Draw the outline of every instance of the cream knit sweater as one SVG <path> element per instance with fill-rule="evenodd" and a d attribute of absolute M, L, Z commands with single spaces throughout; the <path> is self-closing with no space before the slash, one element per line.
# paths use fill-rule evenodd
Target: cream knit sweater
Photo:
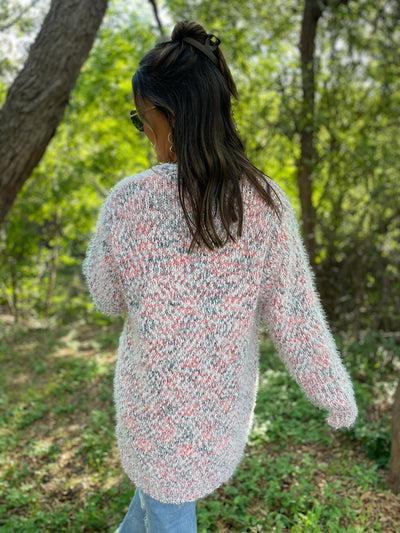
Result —
<path fill-rule="evenodd" d="M 251 424 L 258 382 L 258 330 L 261 319 L 265 322 L 278 350 L 290 373 L 314 405 L 328 411 L 327 422 L 335 428 L 352 426 L 356 418 L 357 410 L 351 382 L 338 354 L 315 290 L 311 272 L 292 209 L 283 192 L 271 181 L 282 203 L 281 222 L 246 179 L 242 183 L 244 210 L 244 229 L 241 239 L 213 252 L 203 248 L 187 254 L 191 239 L 179 201 L 176 164 L 163 164 L 121 181 L 110 193 L 100 214 L 96 234 L 89 245 L 84 271 L 93 300 L 98 309 L 109 315 L 125 314 L 126 320 L 120 340 L 114 383 L 117 424 L 116 431 L 123 468 L 134 484 L 151 496 L 163 502 L 180 503 L 201 498 L 212 492 L 231 477 L 243 455 Z M 217 219 L 217 229 L 224 227 Z"/>

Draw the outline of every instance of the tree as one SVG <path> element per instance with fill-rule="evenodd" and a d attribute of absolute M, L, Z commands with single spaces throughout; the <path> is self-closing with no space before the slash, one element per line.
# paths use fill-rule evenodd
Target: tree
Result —
<path fill-rule="evenodd" d="M 109 0 L 52 0 L 51 6 L 24 66 L 9 89 L 4 105 L 0 112 L 0 223 L 3 221 L 19 191 L 43 155 L 61 120 L 68 102 L 70 93 L 93 44 L 96 34 L 104 16 Z"/>
<path fill-rule="evenodd" d="M 390 489 L 396 494 L 400 494 L 400 380 L 399 380 L 395 394 L 392 412 L 391 452 L 390 459 L 388 484 Z"/>
<path fill-rule="evenodd" d="M 137 173 L 156 163 L 150 143 L 132 125 L 128 115 L 133 103 L 131 77 L 137 64 L 146 51 L 154 46 L 155 38 L 151 30 L 151 19 L 143 20 L 143 11 L 137 14 L 134 8 L 127 10 L 124 1 L 113 1 L 110 5 L 87 60 L 81 70 L 62 121 L 44 156 L 22 188 L 0 229 L 0 303 L 13 315 L 15 320 L 36 319 L 47 322 L 47 318 L 68 321 L 93 311 L 82 283 L 81 267 L 89 236 L 94 227 L 100 206 L 111 187 L 123 177 Z"/>
<path fill-rule="evenodd" d="M 312 177 L 317 155 L 315 145 L 315 95 L 316 91 L 315 84 L 315 44 L 318 22 L 323 12 L 323 3 L 318 0 L 305 0 L 301 27 L 300 46 L 303 97 L 300 118 L 298 122 L 300 138 L 300 156 L 297 164 L 298 168 L 297 177 L 302 218 L 303 234 L 311 263 L 314 267 L 315 259 L 315 225 L 316 213 L 312 198 L 313 186 Z"/>

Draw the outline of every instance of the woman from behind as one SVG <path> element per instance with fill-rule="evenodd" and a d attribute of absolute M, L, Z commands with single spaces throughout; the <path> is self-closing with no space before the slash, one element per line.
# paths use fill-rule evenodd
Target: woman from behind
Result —
<path fill-rule="evenodd" d="M 132 80 L 136 110 L 131 113 L 132 123 L 150 139 L 161 165 L 120 181 L 108 196 L 99 217 L 97 232 L 90 243 L 84 270 L 95 305 L 107 315 L 125 314 L 126 319 L 119 346 L 114 383 L 117 424 L 116 431 L 122 465 L 137 489 L 119 532 L 191 533 L 196 531 L 195 501 L 206 496 L 230 479 L 243 455 L 252 420 L 258 380 L 258 332 L 261 320 L 265 322 L 287 368 L 313 404 L 328 411 L 327 422 L 335 428 L 352 426 L 357 415 L 352 384 L 338 354 L 314 286 L 312 274 L 290 203 L 278 186 L 249 162 L 232 117 L 231 99 L 237 97 L 236 87 L 217 39 L 196 22 L 183 21 L 176 24 L 169 41 L 160 43 L 143 57 Z"/>

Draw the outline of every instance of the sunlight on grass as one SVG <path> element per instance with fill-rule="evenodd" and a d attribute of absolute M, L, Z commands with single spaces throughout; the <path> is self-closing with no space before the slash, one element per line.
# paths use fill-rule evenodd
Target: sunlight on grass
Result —
<path fill-rule="evenodd" d="M 92 328 L 82 325 L 59 331 L 43 330 L 25 331 L 19 327 L 3 326 L 0 357 L 3 370 L 0 377 L 1 395 L 0 462 L 0 529 L 6 533 L 61 532 L 113 532 L 125 513 L 134 491 L 121 469 L 114 434 L 114 409 L 112 401 L 113 372 L 120 324 Z M 198 504 L 198 533 L 221 532 L 374 532 L 395 533 L 399 526 L 400 500 L 384 488 L 384 470 L 364 452 L 363 437 L 371 445 L 373 435 L 381 435 L 384 429 L 364 435 L 365 424 L 352 432 L 332 432 L 324 422 L 324 414 L 311 406 L 287 373 L 270 343 L 262 343 L 261 347 L 260 382 L 253 426 L 245 456 L 233 479 L 227 484 Z"/>

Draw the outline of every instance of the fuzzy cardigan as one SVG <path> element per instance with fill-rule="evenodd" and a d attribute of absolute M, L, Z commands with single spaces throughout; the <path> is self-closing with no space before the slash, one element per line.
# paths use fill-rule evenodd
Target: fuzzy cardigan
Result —
<path fill-rule="evenodd" d="M 95 306 L 106 314 L 127 316 L 120 339 L 114 382 L 114 394 L 117 421 L 116 432 L 123 468 L 134 484 L 152 497 L 166 503 L 179 503 L 196 500 L 211 493 L 231 477 L 243 455 L 252 420 L 258 381 L 258 332 L 261 320 L 266 324 L 277 349 L 289 372 L 313 404 L 328 411 L 327 421 L 333 428 L 348 427 L 355 422 L 357 410 L 351 381 L 337 351 L 316 292 L 309 264 L 290 203 L 278 186 L 270 181 L 282 204 L 281 221 L 265 203 L 247 180 L 241 182 L 244 207 L 243 235 L 235 243 L 231 241 L 222 248 L 212 252 L 204 247 L 188 254 L 191 237 L 179 200 L 176 164 L 164 164 L 120 181 L 106 199 L 98 221 L 97 232 L 90 243 L 84 265 L 84 272 Z M 223 229 L 222 223 L 217 219 L 216 229 Z"/>

